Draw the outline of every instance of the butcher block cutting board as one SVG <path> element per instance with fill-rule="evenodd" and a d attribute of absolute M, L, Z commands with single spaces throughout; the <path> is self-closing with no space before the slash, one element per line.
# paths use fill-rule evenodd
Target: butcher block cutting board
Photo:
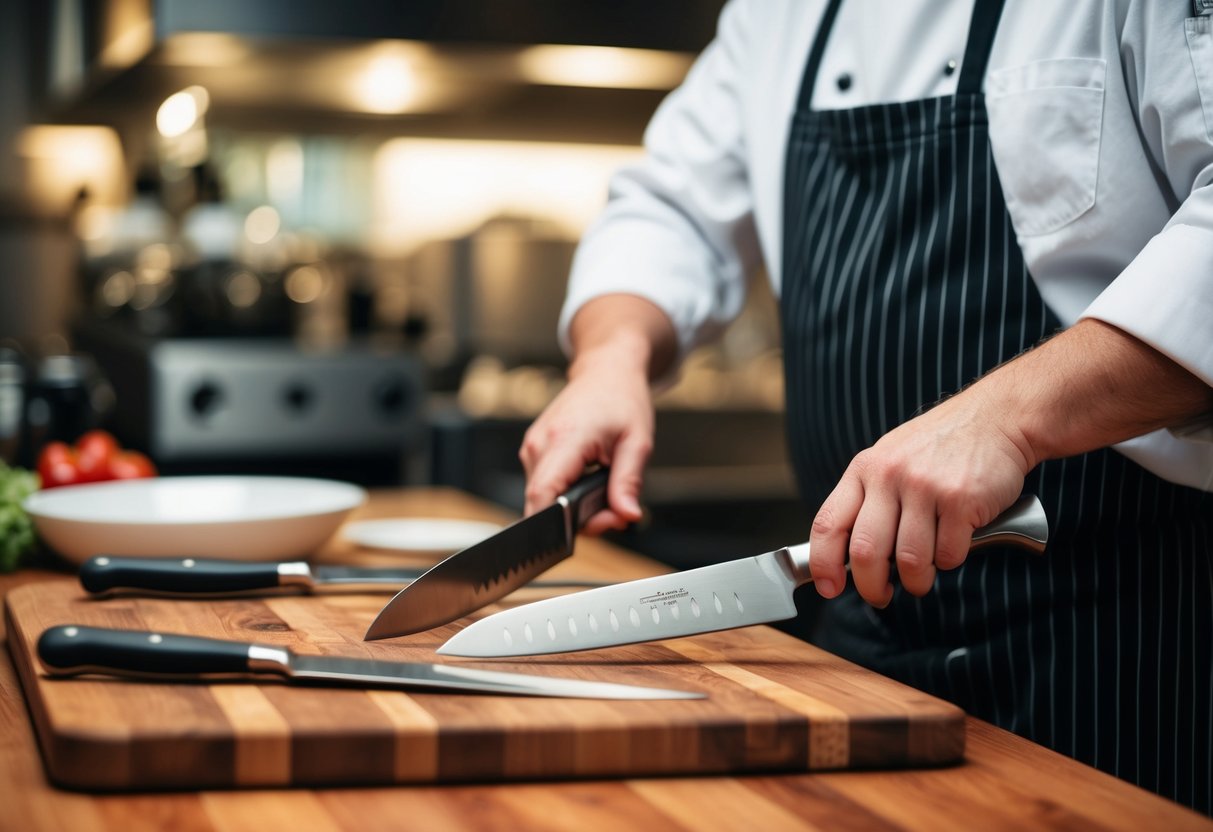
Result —
<path fill-rule="evenodd" d="M 91 677 L 47 678 L 35 656 L 36 639 L 50 625 L 78 624 L 196 635 L 286 646 L 303 653 L 413 661 L 436 661 L 434 650 L 461 626 L 456 624 L 406 638 L 366 643 L 360 638 L 385 600 L 373 595 L 187 600 L 144 598 L 88 599 L 74 580 L 65 579 L 16 588 L 7 598 L 8 641 L 25 690 L 49 775 L 58 785 L 89 790 L 124 790 L 517 780 L 872 767 L 936 766 L 961 760 L 964 746 L 964 715 L 958 708 L 853 665 L 765 626 L 564 656 L 472 663 L 483 668 L 701 691 L 703 700 L 604 701 L 292 686 L 281 682 L 159 683 Z"/>

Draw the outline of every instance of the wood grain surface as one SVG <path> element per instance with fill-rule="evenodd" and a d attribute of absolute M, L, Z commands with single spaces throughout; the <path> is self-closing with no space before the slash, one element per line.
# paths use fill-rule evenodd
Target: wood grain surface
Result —
<path fill-rule="evenodd" d="M 847 770 L 795 773 L 408 786 L 402 787 L 198 791 L 196 787 L 169 792 L 131 794 L 64 791 L 50 783 L 35 740 L 30 711 L 12 663 L 0 654 L 0 830 L 63 830 L 73 832 L 136 832 L 168 829 L 207 832 L 277 828 L 363 832 L 406 829 L 445 830 L 614 830 L 646 827 L 703 832 L 756 828 L 799 830 L 960 830 L 985 829 L 1118 830 L 1211 830 L 1212 821 L 983 722 L 968 718 L 965 760 L 957 765 L 908 770 Z M 420 514 L 500 519 L 502 513 L 455 491 L 381 491 L 361 516 Z M 242 745 L 242 764 L 252 770 L 289 766 L 289 747 L 278 740 L 285 720 L 268 698 L 219 705 L 231 718 L 263 730 L 262 738 Z M 593 577 L 635 577 L 655 569 L 652 563 L 597 541 L 588 541 L 573 560 L 556 568 Z M 63 568 L 30 570 L 0 577 L 0 596 L 27 585 L 63 579 Z M 380 561 L 385 555 L 356 550 L 336 539 L 327 550 L 342 560 Z M 401 714 L 389 707 L 389 718 L 407 722 L 420 715 L 408 704 Z M 395 764 L 406 767 L 413 764 L 405 754 Z M 752 633 L 776 635 L 760 627 Z M 395 705 L 406 700 L 390 695 Z"/>
<path fill-rule="evenodd" d="M 296 686 L 277 681 L 197 683 L 130 681 L 99 677 L 51 678 L 42 674 L 35 655 L 36 638 L 51 625 L 76 624 L 194 635 L 288 647 L 301 654 L 433 662 L 435 648 L 459 628 L 456 624 L 405 639 L 367 643 L 361 636 L 385 599 L 379 595 L 346 595 L 196 600 L 127 597 L 93 601 L 70 578 L 21 587 L 6 597 L 10 646 L 29 697 L 49 772 L 56 782 L 77 788 L 116 789 L 391 783 L 936 765 L 959 761 L 963 751 L 963 714 L 953 706 L 849 664 L 769 628 L 754 628 L 662 643 L 518 661 L 460 662 L 478 667 L 706 692 L 706 700 L 612 701 Z"/>

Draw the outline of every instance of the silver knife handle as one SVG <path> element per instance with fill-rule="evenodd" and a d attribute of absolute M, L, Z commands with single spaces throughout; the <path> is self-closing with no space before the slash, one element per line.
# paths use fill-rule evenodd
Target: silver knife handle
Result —
<path fill-rule="evenodd" d="M 1025 494 L 990 523 L 976 530 L 972 537 L 971 550 L 991 545 L 1011 545 L 1039 554 L 1044 552 L 1048 541 L 1048 520 L 1042 504 L 1035 495 Z M 810 566 L 810 544 L 806 542 L 785 547 L 787 563 L 798 586 L 812 581 Z"/>
<path fill-rule="evenodd" d="M 284 668 L 270 667 L 266 664 L 253 668 L 250 664 L 251 653 L 258 645 L 199 637 L 71 625 L 51 627 L 40 636 L 37 649 L 40 660 L 50 675 L 75 675 L 93 673 L 126 677 L 186 679 L 247 675 L 254 670 L 284 672 Z"/>
<path fill-rule="evenodd" d="M 978 529 L 973 533 L 971 549 L 998 544 L 1015 545 L 1041 555 L 1045 550 L 1049 533 L 1048 518 L 1040 501 L 1035 495 L 1025 494 L 989 524 Z"/>

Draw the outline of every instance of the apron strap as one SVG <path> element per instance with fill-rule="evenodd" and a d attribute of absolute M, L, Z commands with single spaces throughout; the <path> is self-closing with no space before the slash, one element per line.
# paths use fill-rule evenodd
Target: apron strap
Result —
<path fill-rule="evenodd" d="M 975 0 L 973 15 L 970 24 L 963 65 L 957 88 L 957 95 L 974 94 L 981 94 L 983 82 L 994 39 L 1005 0 Z"/>

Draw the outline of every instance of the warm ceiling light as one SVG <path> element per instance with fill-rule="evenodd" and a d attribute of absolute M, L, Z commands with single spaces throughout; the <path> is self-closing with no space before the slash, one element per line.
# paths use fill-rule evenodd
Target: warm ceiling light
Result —
<path fill-rule="evenodd" d="M 172 35 L 164 42 L 158 62 L 170 65 L 207 68 L 236 66 L 248 58 L 252 50 L 243 40 L 232 34 L 216 32 L 186 32 Z"/>
<path fill-rule="evenodd" d="M 161 105 L 157 112 L 156 119 L 157 131 L 166 138 L 175 138 L 183 135 L 194 127 L 209 106 L 209 95 L 204 87 L 192 86 L 168 97 Z"/>
<path fill-rule="evenodd" d="M 352 90 L 354 98 L 360 108 L 369 112 L 384 114 L 398 114 L 407 111 L 415 102 L 418 96 L 418 84 L 415 70 L 407 58 L 398 52 L 386 51 L 375 55 L 363 71 L 354 76 Z"/>
<path fill-rule="evenodd" d="M 278 213 L 272 206 L 264 205 L 252 210 L 245 219 L 244 228 L 246 236 L 250 242 L 259 245 L 267 243 L 275 237 L 280 229 L 280 218 Z"/>
<path fill-rule="evenodd" d="M 681 82 L 693 59 L 689 56 L 677 53 L 654 50 L 591 46 L 540 45 L 524 49 L 519 55 L 519 68 L 524 78 L 535 83 L 568 86 L 649 89 L 671 89 Z"/>

